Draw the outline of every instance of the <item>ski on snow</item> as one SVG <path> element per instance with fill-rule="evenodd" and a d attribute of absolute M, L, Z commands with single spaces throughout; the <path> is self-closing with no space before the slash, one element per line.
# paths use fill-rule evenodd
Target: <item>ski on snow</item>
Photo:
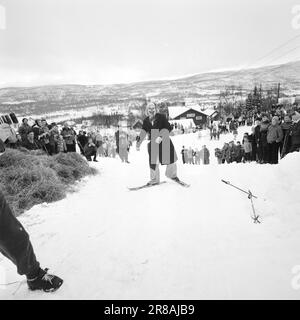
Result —
<path fill-rule="evenodd" d="M 136 187 L 129 187 L 127 188 L 131 191 L 135 191 L 143 189 L 152 187 L 160 185 L 166 183 L 166 181 L 162 181 L 162 182 L 154 184 L 147 184 Z"/>
<path fill-rule="evenodd" d="M 175 180 L 173 179 L 171 180 L 178 184 L 182 186 L 187 188 L 190 187 L 190 184 L 188 184 L 180 180 Z"/>
<path fill-rule="evenodd" d="M 162 181 L 162 182 L 155 184 L 146 184 L 141 186 L 135 187 L 129 187 L 127 188 L 131 191 L 135 191 L 143 189 L 152 187 L 160 185 L 166 183 L 166 181 Z M 171 180 L 178 184 L 182 186 L 187 188 L 190 187 L 190 184 L 188 184 L 180 180 L 173 180 L 173 179 Z"/>

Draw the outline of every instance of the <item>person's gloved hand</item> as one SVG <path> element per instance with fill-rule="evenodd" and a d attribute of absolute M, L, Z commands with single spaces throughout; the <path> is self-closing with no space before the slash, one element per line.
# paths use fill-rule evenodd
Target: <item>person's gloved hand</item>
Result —
<path fill-rule="evenodd" d="M 161 137 L 157 137 L 155 141 L 157 144 L 160 144 L 162 140 L 162 138 Z"/>

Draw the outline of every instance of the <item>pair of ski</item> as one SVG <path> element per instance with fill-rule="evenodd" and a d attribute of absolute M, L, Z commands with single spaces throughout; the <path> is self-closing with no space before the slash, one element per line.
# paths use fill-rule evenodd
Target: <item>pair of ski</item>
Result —
<path fill-rule="evenodd" d="M 127 188 L 131 191 L 135 191 L 143 189 L 152 187 L 160 185 L 165 183 L 168 181 L 162 181 L 162 182 L 154 184 L 151 184 L 147 183 L 147 184 L 136 187 L 129 187 Z M 187 188 L 191 186 L 190 185 L 180 180 L 171 180 L 178 184 L 182 186 Z"/>

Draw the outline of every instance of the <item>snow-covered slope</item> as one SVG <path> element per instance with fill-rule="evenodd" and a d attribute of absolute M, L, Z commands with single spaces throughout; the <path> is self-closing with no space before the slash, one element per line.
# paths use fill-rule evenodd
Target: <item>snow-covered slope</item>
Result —
<path fill-rule="evenodd" d="M 29 292 L 24 283 L 18 290 L 18 284 L 0 288 L 0 299 L 220 299 L 243 299 L 284 298 L 299 299 L 300 292 L 293 288 L 293 268 L 300 263 L 299 241 L 300 237 L 300 180 L 300 154 L 290 154 L 278 166 L 251 164 L 217 165 L 214 158 L 209 166 L 178 165 L 179 177 L 192 184 L 190 188 L 184 188 L 172 182 L 135 192 L 128 191 L 127 186 L 141 185 L 149 179 L 146 149 L 144 144 L 140 153 L 132 150 L 130 154 L 130 164 L 123 164 L 117 159 L 102 159 L 95 165 L 101 170 L 99 175 L 82 181 L 78 186 L 78 191 L 59 202 L 35 207 L 19 218 L 30 234 L 37 256 L 43 265 L 66 280 L 63 287 L 54 294 Z M 219 142 L 211 142 L 204 136 L 199 140 L 196 134 L 173 137 L 178 154 L 182 145 L 200 148 L 205 143 L 213 154 L 214 147 L 232 139 L 230 135 L 223 136 Z M 250 216 L 252 212 L 250 201 L 245 194 L 222 183 L 221 179 L 227 180 L 246 190 L 250 189 L 259 199 L 254 201 L 255 207 L 262 220 L 262 224 L 254 224 Z M 16 268 L 7 260 L 3 258 L 0 265 L 3 275 L 1 281 L 10 282 L 25 279 L 16 274 Z M 240 137 L 245 129 L 240 130 Z"/>

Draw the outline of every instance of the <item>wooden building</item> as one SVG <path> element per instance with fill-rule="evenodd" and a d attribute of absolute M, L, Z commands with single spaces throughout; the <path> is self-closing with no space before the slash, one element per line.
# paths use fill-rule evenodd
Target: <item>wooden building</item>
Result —
<path fill-rule="evenodd" d="M 218 115 L 218 111 L 214 110 L 201 110 L 201 108 L 197 106 L 188 107 L 188 106 L 184 107 L 182 106 L 179 106 L 175 107 L 169 107 L 168 109 L 169 115 L 169 119 L 172 120 L 192 119 L 194 121 L 195 125 L 201 127 L 205 127 L 211 120 L 215 120 L 215 119 Z"/>

